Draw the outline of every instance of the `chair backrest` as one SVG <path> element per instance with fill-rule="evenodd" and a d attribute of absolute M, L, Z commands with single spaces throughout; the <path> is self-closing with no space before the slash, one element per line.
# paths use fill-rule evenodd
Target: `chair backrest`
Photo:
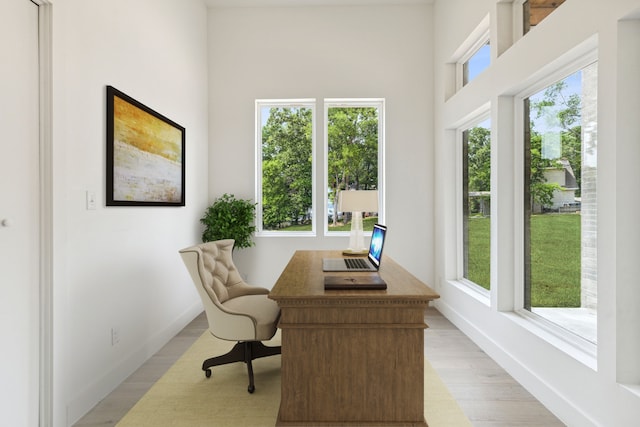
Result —
<path fill-rule="evenodd" d="M 199 278 L 208 294 L 210 298 L 216 302 L 223 303 L 229 299 L 243 294 L 242 289 L 245 284 L 232 259 L 232 252 L 234 243 L 234 239 L 225 239 L 216 241 L 203 243 L 192 247 L 181 250 L 181 254 L 187 252 L 197 252 L 197 271 Z"/>
<path fill-rule="evenodd" d="M 233 239 L 222 240 L 204 243 L 183 249 L 179 252 L 201 298 L 207 316 L 210 332 L 221 339 L 239 339 L 234 337 L 240 336 L 244 339 L 254 339 L 255 333 L 255 327 L 253 321 L 247 316 L 234 315 L 221 305 L 229 299 L 252 292 L 252 287 L 245 283 L 242 279 L 232 260 Z"/>

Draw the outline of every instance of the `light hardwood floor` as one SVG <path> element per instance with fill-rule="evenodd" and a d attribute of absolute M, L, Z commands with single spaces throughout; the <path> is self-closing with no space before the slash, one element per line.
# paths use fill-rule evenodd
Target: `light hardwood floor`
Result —
<path fill-rule="evenodd" d="M 479 427 L 557 427 L 566 425 L 559 420 L 465 335 L 435 309 L 428 308 L 425 319 L 429 327 L 425 333 L 425 355 L 473 425 Z"/>
<path fill-rule="evenodd" d="M 464 412 L 475 427 L 548 427 L 565 426 L 561 422 L 479 348 L 434 308 L 428 308 L 425 318 L 429 327 L 425 333 L 425 354 Z M 74 427 L 105 427 L 115 425 L 137 401 L 191 345 L 207 328 L 206 319 L 202 313 L 156 354 L 74 425 Z"/>

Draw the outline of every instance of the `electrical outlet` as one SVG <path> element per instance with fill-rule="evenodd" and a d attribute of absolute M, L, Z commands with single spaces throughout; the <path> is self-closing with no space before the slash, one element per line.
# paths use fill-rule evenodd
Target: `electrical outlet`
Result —
<path fill-rule="evenodd" d="M 111 344 L 112 346 L 116 346 L 120 341 L 120 333 L 118 328 L 114 327 L 112 327 L 111 330 Z"/>

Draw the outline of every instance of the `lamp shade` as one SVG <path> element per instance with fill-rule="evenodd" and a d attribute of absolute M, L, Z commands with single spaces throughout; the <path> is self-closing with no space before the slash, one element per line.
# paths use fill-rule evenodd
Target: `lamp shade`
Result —
<path fill-rule="evenodd" d="M 337 210 L 340 212 L 378 212 L 378 190 L 348 190 L 339 192 L 338 201 L 338 206 Z"/>

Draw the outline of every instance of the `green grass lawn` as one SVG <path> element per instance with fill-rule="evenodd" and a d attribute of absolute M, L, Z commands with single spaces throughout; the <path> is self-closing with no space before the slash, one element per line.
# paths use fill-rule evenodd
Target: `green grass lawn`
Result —
<path fill-rule="evenodd" d="M 372 231 L 374 224 L 376 224 L 378 220 L 378 217 L 368 217 L 363 219 L 363 229 L 366 233 L 366 231 Z M 351 223 L 345 224 L 341 224 L 334 227 L 330 222 L 328 230 L 329 232 L 336 231 L 351 231 Z"/>
<path fill-rule="evenodd" d="M 531 301 L 533 307 L 579 307 L 581 303 L 580 298 L 580 270 L 581 266 L 580 215 L 570 214 L 544 214 L 531 217 L 532 263 L 532 272 Z M 488 290 L 490 286 L 490 219 L 482 217 L 470 217 L 469 222 L 469 259 L 467 278 Z M 370 217 L 363 220 L 364 231 L 371 231 L 378 218 Z M 280 231 L 311 231 L 311 224 L 306 225 L 292 226 Z M 350 224 L 335 226 L 330 226 L 328 231 L 350 231 Z"/>
<path fill-rule="evenodd" d="M 468 237 L 469 247 L 467 279 L 487 289 L 490 289 L 490 218 L 480 217 L 470 217 L 468 223 L 469 236 Z"/>
<path fill-rule="evenodd" d="M 288 232 L 293 231 L 311 231 L 311 224 L 304 224 L 302 225 L 294 225 L 283 228 L 278 231 Z M 368 217 L 363 219 L 363 228 L 364 232 L 373 230 L 373 225 L 377 223 L 378 217 Z M 329 232 L 338 231 L 351 231 L 351 223 L 346 224 L 338 223 L 340 224 L 334 227 L 331 223 L 329 226 Z"/>
<path fill-rule="evenodd" d="M 534 307 L 580 307 L 581 230 L 580 215 L 570 214 L 545 214 L 531 216 L 531 239 L 532 269 L 531 302 Z M 490 218 L 469 218 L 469 262 L 467 278 L 489 290 L 490 276 Z"/>

